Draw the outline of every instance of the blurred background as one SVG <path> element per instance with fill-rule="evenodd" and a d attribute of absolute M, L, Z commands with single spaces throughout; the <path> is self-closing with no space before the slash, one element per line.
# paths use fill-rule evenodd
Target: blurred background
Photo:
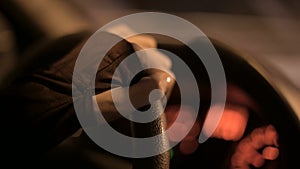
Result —
<path fill-rule="evenodd" d="M 55 0 L 27 0 L 29 1 L 15 0 L 10 1 L 4 0 L 0 2 L 1 10 L 0 17 L 0 80 L 4 80 L 8 73 L 18 66 L 20 58 L 27 60 L 21 55 L 36 48 L 36 45 L 46 40 L 50 41 L 66 35 L 89 29 L 96 30 L 107 23 L 120 17 L 137 12 L 153 11 L 156 12 L 165 12 L 182 17 L 194 24 L 208 36 L 223 42 L 243 52 L 248 53 L 254 57 L 266 59 L 279 69 L 300 89 L 300 70 L 299 66 L 300 62 L 300 1 L 296 0 L 246 0 L 242 1 L 228 0 L 224 1 L 214 0 L 166 0 L 162 1 L 154 0 L 150 1 L 134 0 L 127 1 L 123 0 L 116 1 L 106 0 L 69 0 L 65 1 Z"/>
<path fill-rule="evenodd" d="M 147 1 L 134 0 L 130 1 L 120 1 L 118 2 L 106 0 L 86 0 L 88 1 L 73 0 L 95 25 L 95 27 L 99 27 L 111 21 L 120 17 L 131 13 L 147 11 L 165 12 L 182 17 L 194 24 L 208 36 L 221 41 L 237 49 L 248 53 L 256 57 L 262 57 L 266 58 L 280 69 L 300 88 L 300 48 L 300 1 L 296 0 L 244 0 L 240 1 L 230 0 L 221 1 L 217 0 L 167 0 L 161 1 L 157 0 Z"/>
<path fill-rule="evenodd" d="M 74 42 L 63 39 L 66 37 L 83 33 L 96 31 L 102 26 L 114 20 L 126 15 L 138 12 L 164 12 L 176 15 L 189 21 L 200 29 L 209 37 L 222 42 L 241 52 L 268 63 L 278 69 L 280 73 L 284 74 L 296 90 L 294 90 L 300 97 L 300 0 L 294 0 L 196 0 L 165 0 L 161 1 L 155 0 L 150 1 L 142 0 L 71 0 L 0 0 L 0 92 L 12 80 L 21 74 L 30 66 L 32 61 L 38 62 L 49 59 L 52 51 L 60 50 L 65 47 L 67 52 Z M 300 111 L 300 106 L 297 100 L 292 104 L 297 106 Z M 81 41 L 79 37 L 74 41 Z M 57 48 L 53 47 L 55 43 Z"/>

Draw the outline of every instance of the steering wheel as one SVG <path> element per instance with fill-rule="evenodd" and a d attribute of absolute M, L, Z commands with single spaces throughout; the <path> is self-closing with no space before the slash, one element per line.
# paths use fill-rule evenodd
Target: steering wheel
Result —
<path fill-rule="evenodd" d="M 300 132 L 299 119 L 299 106 L 296 104 L 300 98 L 296 88 L 279 72 L 265 61 L 256 59 L 250 56 L 244 54 L 216 40 L 210 39 L 219 54 L 223 64 L 228 82 L 235 84 L 248 93 L 257 103 L 258 107 L 248 107 L 250 111 L 250 117 L 248 123 L 248 130 L 246 130 L 245 135 L 252 131 L 254 128 L 263 124 L 273 124 L 277 130 L 279 135 L 280 155 L 275 161 L 267 161 L 263 168 L 291 168 L 297 165 L 297 157 L 293 155 L 298 151 L 297 147 L 300 140 L 299 136 Z M 174 154 L 172 158 L 168 152 L 150 158 L 130 159 L 126 159 L 120 158 L 109 153 L 105 153 L 97 156 L 99 158 L 112 158 L 115 163 L 123 164 L 121 167 L 127 166 L 129 168 L 149 168 L 174 169 L 186 167 L 192 168 L 196 167 L 219 168 L 224 169 L 229 168 L 229 164 L 231 155 L 236 143 L 234 142 L 215 139 L 210 139 L 205 143 L 201 144 L 195 153 L 188 155 L 180 154 L 176 145 L 172 150 Z M 174 44 L 174 39 L 164 37 L 156 36 L 159 43 L 158 47 L 170 51 L 183 59 L 191 68 L 196 76 L 202 76 L 201 80 L 199 84 L 208 83 L 205 73 L 204 68 L 199 67 L 201 64 L 196 55 L 186 46 L 177 41 Z M 159 118 L 152 123 L 140 125 L 134 128 L 134 133 L 138 133 L 140 136 L 145 137 L 156 135 L 163 130 L 165 123 L 165 118 Z M 171 97 L 170 104 L 176 104 L 180 100 L 176 92 Z M 128 121 L 123 124 L 119 121 L 111 125 L 115 125 L 119 129 L 129 125 Z M 200 110 L 207 111 L 207 105 L 203 104 Z M 203 102 L 208 99 L 206 95 L 201 98 Z M 206 114 L 202 114 L 200 119 L 204 118 Z M 204 92 L 208 88 L 200 89 Z"/>
<path fill-rule="evenodd" d="M 236 84 L 244 90 L 248 92 L 259 105 L 260 111 L 256 112 L 252 112 L 253 117 L 250 122 L 255 126 L 264 123 L 270 123 L 274 125 L 279 133 L 280 155 L 278 159 L 267 164 L 264 168 L 272 167 L 273 168 L 292 168 L 298 165 L 298 157 L 293 155 L 299 152 L 300 132 L 300 127 L 299 123 L 300 115 L 300 95 L 298 89 L 292 85 L 289 80 L 265 60 L 255 58 L 240 52 L 217 41 L 212 39 L 212 42 L 219 54 L 224 66 L 227 79 L 231 82 Z M 224 168 L 228 167 L 228 158 L 231 152 L 230 148 L 234 147 L 234 143 L 218 140 L 212 140 L 200 146 L 196 153 L 186 156 L 176 154 L 176 146 L 174 150 L 175 154 L 171 160 L 169 152 L 164 153 L 154 157 L 142 159 L 136 159 L 130 166 L 134 168 L 165 169 L 171 168 L 173 169 L 185 167 L 193 168 L 193 166 L 200 167 L 198 166 L 213 168 Z M 199 69 L 199 61 L 193 52 L 187 47 L 179 43 L 170 43 L 171 39 L 158 38 L 159 47 L 170 51 L 185 60 L 192 69 L 196 72 L 201 72 L 197 75 L 203 75 L 203 70 Z M 27 53 L 27 55 L 32 57 L 34 63 L 39 63 L 38 61 L 47 54 L 51 53 L 51 49 L 61 47 L 57 44 L 66 44 L 65 51 L 71 50 L 78 42 L 82 40 L 82 33 L 57 39 L 49 43 L 45 43 L 40 49 Z M 163 128 L 165 121 L 163 118 L 159 118 L 151 124 L 142 126 L 144 128 L 135 128 L 137 134 L 141 131 L 146 131 L 147 135 L 156 135 Z M 108 158 L 114 162 L 127 166 L 128 163 L 115 156 L 108 153 L 105 153 L 100 156 L 103 160 Z M 17 77 L 25 67 L 21 67 L 13 74 Z M 24 66 L 32 63 L 24 62 Z M 68 151 L 71 149 L 72 147 L 67 147 Z M 74 136 L 71 140 L 78 138 Z M 191 56 L 188 58 L 183 56 Z"/>
<path fill-rule="evenodd" d="M 278 70 L 271 64 L 265 60 L 256 58 L 255 57 L 242 52 L 215 39 L 210 39 L 216 49 L 224 66 L 227 82 L 235 84 L 248 93 L 257 104 L 259 108 L 250 107 L 250 118 L 248 122 L 248 130 L 245 131 L 245 135 L 258 126 L 265 124 L 273 124 L 278 131 L 279 136 L 280 152 L 279 158 L 274 161 L 269 161 L 261 168 L 293 168 L 293 166 L 298 166 L 297 157 L 293 155 L 299 151 L 300 133 L 300 105 L 299 107 L 300 96 L 299 89 L 295 86 Z M 214 139 L 212 139 L 199 146 L 197 152 L 191 155 L 185 156 L 178 153 L 178 157 L 174 156 L 171 160 L 171 168 L 175 169 L 184 167 L 195 168 L 194 166 L 208 168 L 229 168 L 230 157 L 236 143 Z M 199 68 L 200 63 L 195 55 L 188 47 L 173 39 L 167 37 L 159 38 L 161 43 L 158 47 L 165 49 L 174 53 L 178 56 L 185 60 L 194 71 L 194 74 L 203 76 L 203 69 Z M 202 78 L 200 83 L 205 83 Z"/>

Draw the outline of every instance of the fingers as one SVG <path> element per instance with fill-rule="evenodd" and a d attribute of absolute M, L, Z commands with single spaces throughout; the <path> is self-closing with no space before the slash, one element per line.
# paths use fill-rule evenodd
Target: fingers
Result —
<path fill-rule="evenodd" d="M 153 88 L 160 89 L 165 93 L 170 92 L 175 83 L 175 80 L 173 75 L 166 72 L 154 69 L 150 69 L 146 70 L 147 75 L 146 78 L 148 77 L 152 79 L 153 87 Z"/>
<path fill-rule="evenodd" d="M 233 168 L 246 169 L 250 167 L 250 164 L 256 167 L 261 167 L 264 163 L 264 159 L 262 155 L 257 152 L 257 150 L 252 147 L 250 139 L 243 139 L 239 144 L 237 147 L 236 151 L 232 157 L 231 160 L 231 168 Z"/>
<path fill-rule="evenodd" d="M 133 85 L 129 87 L 129 94 L 131 101 L 132 105 L 137 109 L 150 104 L 150 102 L 149 97 L 151 92 L 155 89 L 160 89 L 162 95 L 164 95 L 168 98 L 171 94 L 175 81 L 169 74 L 162 71 L 157 71 L 153 70 L 149 72 L 147 72 L 147 75 L 142 78 L 136 83 Z"/>
<path fill-rule="evenodd" d="M 146 83 L 145 86 L 142 86 L 146 89 L 148 88 L 150 89 L 150 93 L 153 89 L 160 89 L 164 95 L 168 98 L 169 98 L 171 94 L 176 81 L 175 80 L 173 75 L 163 71 L 154 69 L 150 69 L 146 71 L 147 74 L 148 75 L 143 78 L 140 80 L 148 79 L 147 85 Z"/>
<path fill-rule="evenodd" d="M 262 153 L 263 158 L 264 156 L 264 159 L 269 160 L 275 160 L 279 155 L 279 149 L 271 146 L 269 146 L 265 148 L 264 149 Z"/>
<path fill-rule="evenodd" d="M 254 129 L 250 135 L 251 143 L 253 147 L 253 148 L 258 149 L 263 148 L 261 147 L 269 145 L 273 145 L 277 147 L 278 147 L 278 142 L 277 144 L 278 136 L 278 135 L 275 129 L 272 125 L 268 125 L 263 127 Z"/>
<path fill-rule="evenodd" d="M 263 127 L 257 128 L 252 131 L 250 135 L 240 141 L 231 159 L 231 168 L 248 169 L 251 165 L 258 168 L 263 166 L 265 162 L 265 160 L 274 160 L 279 156 L 278 141 L 277 143 L 278 137 L 278 135 L 273 125 L 268 125 Z M 258 152 L 262 149 L 262 153 Z"/>

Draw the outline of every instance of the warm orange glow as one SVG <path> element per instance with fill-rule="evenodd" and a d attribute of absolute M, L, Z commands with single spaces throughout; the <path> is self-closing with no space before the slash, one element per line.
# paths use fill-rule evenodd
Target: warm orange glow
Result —
<path fill-rule="evenodd" d="M 256 167 L 260 167 L 264 164 L 265 160 L 275 160 L 279 155 L 278 142 L 277 144 L 278 135 L 275 129 L 272 125 L 268 125 L 258 128 L 254 129 L 249 135 L 240 141 L 231 159 L 231 167 L 234 168 L 250 168 L 247 166 L 252 165 Z M 262 154 L 258 151 L 263 148 Z"/>
<path fill-rule="evenodd" d="M 227 104 L 224 109 L 222 116 L 215 130 L 213 132 L 216 117 L 217 117 L 220 112 L 218 111 L 222 111 L 219 105 L 217 104 L 210 108 L 208 115 L 204 123 L 203 130 L 204 133 L 212 133 L 209 131 L 213 131 L 212 136 L 210 137 L 218 138 L 226 140 L 234 140 L 232 141 L 238 140 L 242 137 L 246 127 L 248 119 L 248 112 L 246 108 L 237 105 L 233 105 Z"/>
<path fill-rule="evenodd" d="M 186 154 L 190 154 L 197 150 L 198 146 L 198 140 L 197 138 L 200 132 L 200 127 L 199 122 L 196 121 L 194 124 L 191 124 L 195 119 L 193 110 L 189 107 L 188 106 L 184 106 L 181 108 L 182 112 L 181 111 L 182 115 L 178 116 L 180 110 L 180 106 L 178 105 L 173 105 L 167 107 L 165 112 L 167 120 L 167 127 L 171 126 L 175 128 L 176 129 L 168 133 L 169 140 L 172 141 L 177 142 L 181 141 L 179 145 L 179 149 L 181 153 Z M 193 125 L 189 132 L 187 126 L 190 126 Z M 178 118 L 177 120 L 175 119 Z"/>
<path fill-rule="evenodd" d="M 269 146 L 265 148 L 264 149 L 262 153 L 263 157 L 268 160 L 274 160 L 279 156 L 279 152 L 278 148 L 273 147 Z"/>
<path fill-rule="evenodd" d="M 173 132 L 169 132 L 168 134 L 168 137 L 170 141 L 179 142 L 184 136 L 186 134 L 188 129 L 187 128 L 183 123 L 175 123 L 172 125 L 176 128 L 175 129 Z"/>
<path fill-rule="evenodd" d="M 199 145 L 198 141 L 195 137 L 191 137 L 189 136 L 187 137 L 181 141 L 180 146 L 179 144 L 179 149 L 181 153 L 186 154 L 186 155 L 191 154 L 196 151 Z"/>

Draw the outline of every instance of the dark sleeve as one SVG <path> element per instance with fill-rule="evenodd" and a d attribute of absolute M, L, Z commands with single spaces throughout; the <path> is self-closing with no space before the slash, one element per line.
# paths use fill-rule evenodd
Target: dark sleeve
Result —
<path fill-rule="evenodd" d="M 5 142 L 9 153 L 13 156 L 17 155 L 23 158 L 31 154 L 38 156 L 58 144 L 71 135 L 81 127 L 78 121 L 74 108 L 72 94 L 72 76 L 75 63 L 79 53 L 87 38 L 86 38 L 69 52 L 50 64 L 43 67 L 27 75 L 17 79 L 10 85 L 1 97 L 2 116 Z M 110 89 L 113 73 L 115 69 L 122 60 L 124 58 L 133 52 L 132 46 L 124 40 L 118 43 L 107 53 L 99 66 L 95 81 L 95 89 L 96 94 Z M 86 111 L 92 110 L 92 105 L 89 103 L 84 107 L 91 108 Z M 114 82 L 122 83 L 120 79 L 114 79 Z M 85 99 L 83 95 L 76 99 Z"/>

